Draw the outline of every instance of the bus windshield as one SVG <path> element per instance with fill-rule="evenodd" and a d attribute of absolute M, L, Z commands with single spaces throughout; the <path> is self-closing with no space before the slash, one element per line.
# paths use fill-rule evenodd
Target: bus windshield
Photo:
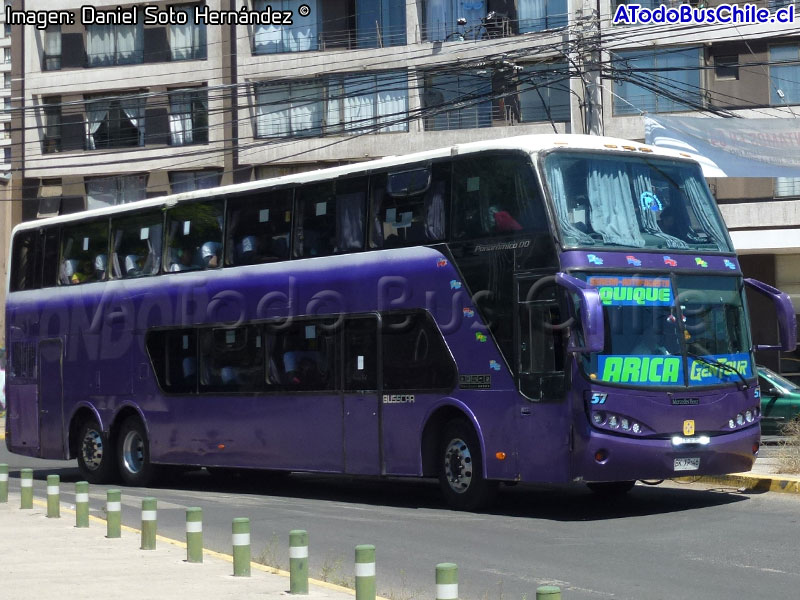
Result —
<path fill-rule="evenodd" d="M 688 161 L 637 154 L 629 154 L 555 151 L 545 156 L 544 175 L 559 223 L 562 242 L 565 247 L 622 247 L 685 250 L 702 250 L 708 252 L 734 252 L 713 199 L 704 180 L 699 165 Z"/>
<path fill-rule="evenodd" d="M 582 355 L 583 368 L 592 381 L 634 386 L 668 386 L 693 387 L 742 382 L 753 377 L 750 342 L 740 281 L 737 277 L 681 275 L 647 276 L 612 274 L 591 274 L 585 276 L 588 283 L 598 288 L 603 303 L 606 330 L 605 347 L 602 353 Z"/>

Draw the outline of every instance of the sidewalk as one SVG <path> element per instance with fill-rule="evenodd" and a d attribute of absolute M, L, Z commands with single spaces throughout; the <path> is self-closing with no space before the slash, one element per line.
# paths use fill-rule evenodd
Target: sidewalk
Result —
<path fill-rule="evenodd" d="M 252 564 L 251 577 L 234 577 L 232 563 L 221 554 L 206 552 L 203 564 L 186 563 L 186 549 L 159 536 L 155 550 L 140 550 L 140 533 L 125 527 L 120 539 L 107 539 L 105 523 L 93 518 L 89 528 L 76 529 L 74 513 L 61 507 L 61 518 L 46 519 L 46 508 L 41 501 L 36 501 L 32 510 L 19 510 L 19 494 L 9 493 L 9 503 L 0 505 L 0 526 L 3 563 L 3 590 L 0 594 L 4 599 L 57 598 L 64 600 L 83 599 L 88 597 L 133 598 L 140 600 L 171 598 L 213 598 L 217 600 L 240 600 L 244 598 L 274 599 L 288 596 L 289 577 L 273 573 L 271 569 Z M 320 582 L 310 582 L 308 599 L 353 600 L 353 592 Z"/>

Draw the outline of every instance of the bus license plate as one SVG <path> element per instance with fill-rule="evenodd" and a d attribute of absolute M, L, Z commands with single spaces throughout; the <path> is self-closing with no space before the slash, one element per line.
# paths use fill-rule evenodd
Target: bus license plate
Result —
<path fill-rule="evenodd" d="M 700 457 L 694 457 L 690 458 L 674 458 L 674 471 L 687 471 L 698 470 L 700 465 Z"/>

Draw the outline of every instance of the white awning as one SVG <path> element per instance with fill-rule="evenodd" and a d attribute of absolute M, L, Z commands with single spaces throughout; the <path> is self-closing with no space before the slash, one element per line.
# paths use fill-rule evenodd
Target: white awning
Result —
<path fill-rule="evenodd" d="M 697 155 L 706 177 L 800 177 L 800 119 L 771 118 L 767 119 L 679 117 L 671 116 L 649 116 L 645 117 L 645 143 L 659 147 L 669 148 Z"/>

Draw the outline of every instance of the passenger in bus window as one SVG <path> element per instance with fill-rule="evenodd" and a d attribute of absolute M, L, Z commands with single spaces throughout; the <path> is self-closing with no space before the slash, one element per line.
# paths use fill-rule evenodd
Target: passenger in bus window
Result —
<path fill-rule="evenodd" d="M 93 265 L 87 260 L 80 261 L 79 269 L 71 274 L 70 281 L 73 284 L 78 284 L 96 280 L 95 279 L 95 273 Z"/>
<path fill-rule="evenodd" d="M 205 269 L 206 268 L 216 268 L 220 266 L 220 258 L 222 245 L 218 242 L 205 242 L 201 248 L 201 258 Z"/>
<path fill-rule="evenodd" d="M 189 246 L 177 249 L 177 261 L 173 261 L 170 267 L 170 272 L 180 272 L 194 269 L 193 260 L 193 251 Z"/>

